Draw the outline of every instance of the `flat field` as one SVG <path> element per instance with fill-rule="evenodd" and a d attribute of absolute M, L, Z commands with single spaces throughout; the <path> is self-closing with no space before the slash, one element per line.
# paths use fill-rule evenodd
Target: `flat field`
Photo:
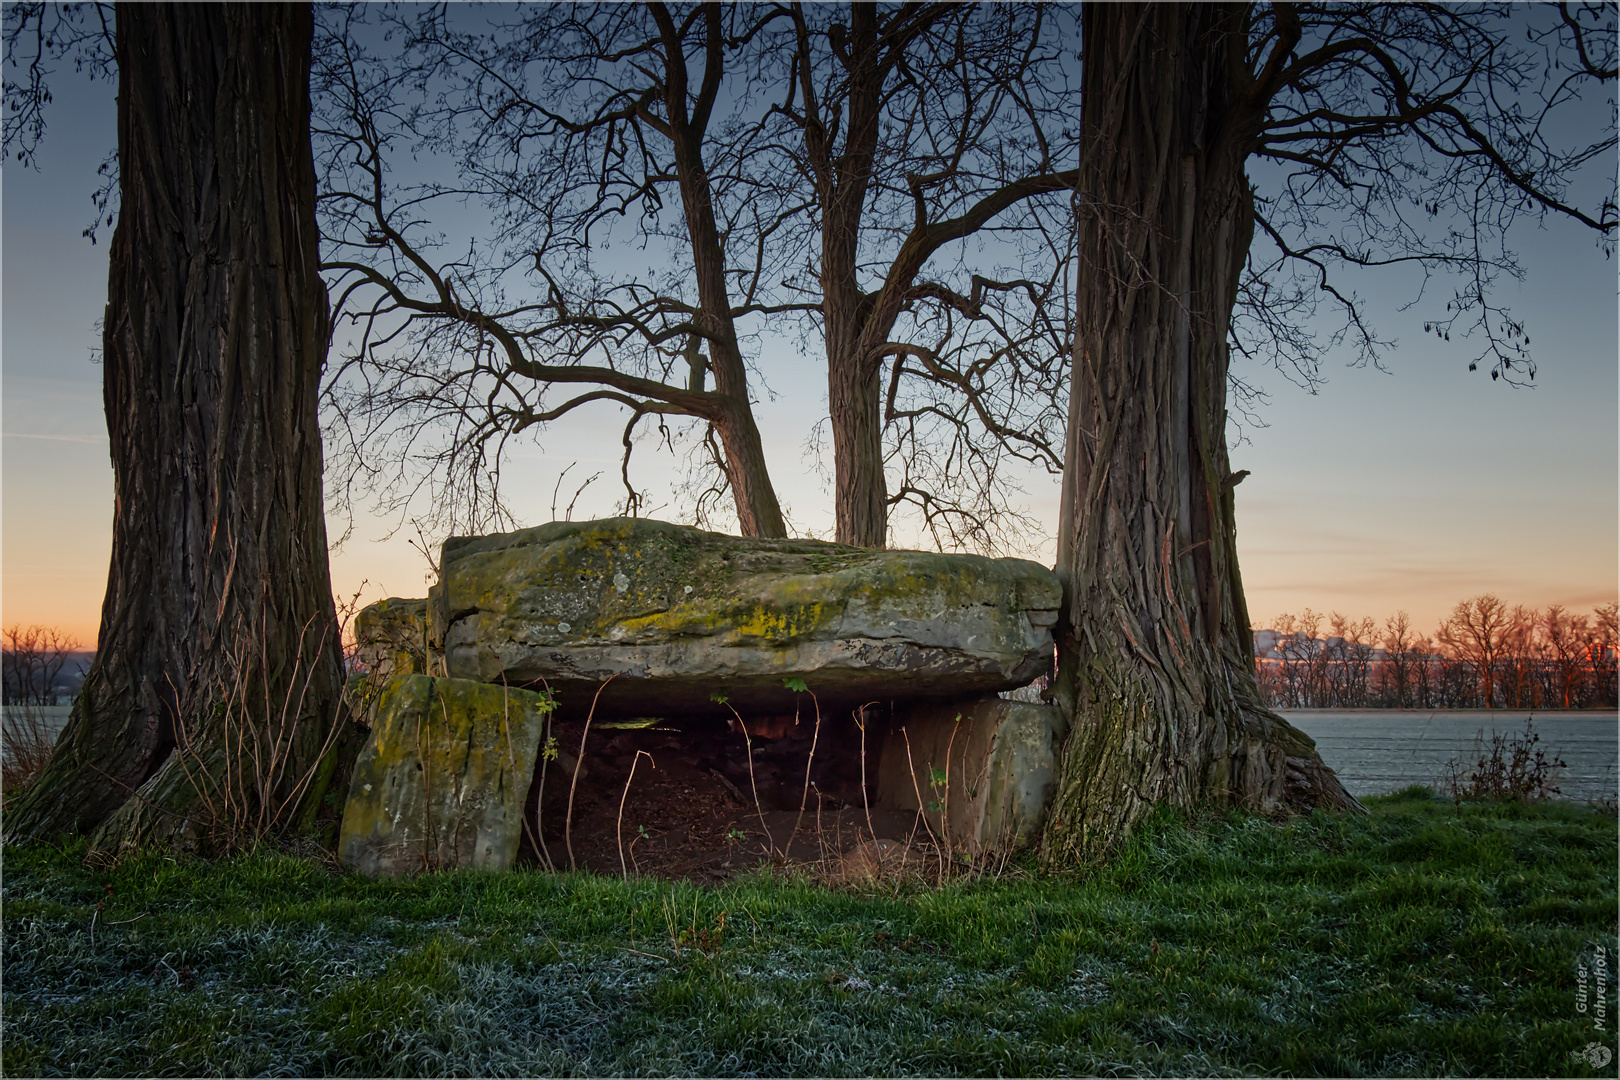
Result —
<path fill-rule="evenodd" d="M 1106 867 L 1061 880 L 1018 870 L 945 882 L 889 882 L 838 892 L 762 870 L 717 887 L 586 875 L 446 873 L 379 883 L 338 872 L 318 860 L 267 851 L 213 863 L 148 854 L 87 866 L 81 846 L 32 845 L 4 850 L 3 1074 L 10 1075 L 960 1075 L 1025 1074 L 1615 1075 L 1597 1064 L 1615 1047 L 1616 819 L 1574 804 L 1455 804 L 1417 788 L 1371 802 L 1368 817 L 1310 816 L 1280 823 L 1241 815 L 1157 818 Z"/>

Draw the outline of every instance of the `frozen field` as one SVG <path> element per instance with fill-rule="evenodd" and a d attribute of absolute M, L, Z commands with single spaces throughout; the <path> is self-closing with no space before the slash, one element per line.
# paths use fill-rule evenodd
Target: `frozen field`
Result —
<path fill-rule="evenodd" d="M 1522 733 L 1528 718 L 1541 739 L 1537 746 L 1561 758 L 1567 764 L 1555 780 L 1564 798 L 1586 800 L 1616 797 L 1617 781 L 1616 759 L 1620 749 L 1616 712 L 1437 711 L 1333 710 L 1284 711 L 1283 715 L 1314 739 L 1325 762 L 1334 768 L 1352 795 L 1378 795 L 1417 783 L 1438 787 L 1448 762 L 1455 759 L 1471 764 L 1477 758 L 1476 741 L 1488 746 L 1492 732 Z"/>

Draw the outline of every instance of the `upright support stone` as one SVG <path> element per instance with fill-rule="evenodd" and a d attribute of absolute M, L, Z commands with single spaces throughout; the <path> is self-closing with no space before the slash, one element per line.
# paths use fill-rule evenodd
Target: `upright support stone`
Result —
<path fill-rule="evenodd" d="M 918 705 L 899 718 L 885 739 L 878 774 L 878 802 L 889 809 L 922 810 L 931 828 L 949 842 L 953 851 L 966 857 L 1009 852 L 1032 841 L 1042 821 L 1054 784 L 1056 747 L 1061 733 L 1061 713 L 1050 706 L 987 697 L 957 702 Z"/>
<path fill-rule="evenodd" d="M 430 674 L 443 671 L 442 654 L 430 644 L 428 633 L 428 601 L 424 599 L 387 598 L 369 605 L 356 614 L 354 624 L 357 657 L 376 681 L 395 674 Z"/>
<path fill-rule="evenodd" d="M 355 765 L 340 838 L 340 857 L 345 865 L 370 876 L 391 876 L 438 868 L 469 867 L 498 870 L 513 866 L 523 827 L 523 801 L 531 779 L 550 702 L 546 695 L 488 684 L 402 673 L 390 678 L 381 690 L 371 734 Z"/>

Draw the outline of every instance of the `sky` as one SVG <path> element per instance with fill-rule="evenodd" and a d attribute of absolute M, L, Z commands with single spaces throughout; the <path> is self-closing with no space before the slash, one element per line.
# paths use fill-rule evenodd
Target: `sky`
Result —
<path fill-rule="evenodd" d="M 1380 619 L 1404 609 L 1420 632 L 1430 633 L 1459 600 L 1490 591 L 1511 604 L 1588 611 L 1620 594 L 1620 320 L 1615 263 L 1577 226 L 1552 221 L 1545 229 L 1526 227 L 1509 237 L 1527 271 L 1524 282 L 1503 282 L 1497 294 L 1531 332 L 1539 370 L 1533 390 L 1513 390 L 1467 368 L 1469 342 L 1439 343 L 1421 331 L 1423 311 L 1401 311 L 1416 283 L 1391 272 L 1357 282 L 1382 335 L 1397 340 L 1384 371 L 1350 367 L 1335 353 L 1323 359 L 1324 385 L 1311 394 L 1270 369 L 1239 372 L 1268 391 L 1269 401 L 1231 451 L 1232 467 L 1251 472 L 1236 490 L 1241 568 L 1255 625 L 1304 608 Z M 110 553 L 112 486 L 96 353 L 105 298 L 108 229 L 94 246 L 80 235 L 92 216 L 97 167 L 114 141 L 113 87 L 62 79 L 52 87 L 55 101 L 37 172 L 9 163 L 0 168 L 0 625 L 59 626 L 89 647 L 95 640 Z M 757 407 L 772 474 L 794 527 L 804 534 L 829 536 L 832 500 L 806 442 L 825 408 L 824 373 L 813 360 L 778 346 L 759 358 L 770 392 Z M 575 518 L 607 515 L 621 494 L 616 482 L 620 422 L 598 412 L 553 430 L 513 461 L 513 504 L 524 526 L 550 520 L 554 488 L 563 469 L 559 513 L 582 478 L 603 471 L 579 499 Z M 424 595 L 429 572 L 413 529 L 360 508 L 352 534 L 332 555 L 333 590 L 341 601 Z M 1057 480 L 1035 475 L 1026 482 L 1028 509 L 1047 526 L 1030 543 L 1032 556 L 1050 564 L 1058 505 Z M 676 475 L 647 448 L 638 451 L 637 486 L 668 492 Z M 334 539 L 349 522 L 328 518 Z"/>

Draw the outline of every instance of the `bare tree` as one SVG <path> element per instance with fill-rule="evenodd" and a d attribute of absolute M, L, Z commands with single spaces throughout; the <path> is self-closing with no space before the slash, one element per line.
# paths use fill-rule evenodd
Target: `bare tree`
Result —
<path fill-rule="evenodd" d="M 1536 610 L 1517 605 L 1509 612 L 1509 627 L 1504 637 L 1500 663 L 1500 677 L 1498 681 L 1503 690 L 1503 698 L 1507 707 L 1517 709 L 1535 706 L 1536 631 L 1539 620 Z"/>
<path fill-rule="evenodd" d="M 1620 656 L 1620 604 L 1611 602 L 1597 608 L 1594 613 L 1587 648 L 1593 685 L 1596 692 L 1596 704 L 1614 708 L 1620 688 L 1620 667 L 1616 664 Z"/>
<path fill-rule="evenodd" d="M 1233 318 L 1240 293 L 1280 288 L 1257 234 L 1324 294 L 1342 299 L 1350 328 L 1369 349 L 1377 339 L 1332 271 L 1348 264 L 1455 268 L 1464 278 L 1441 329 L 1476 319 L 1494 375 L 1528 375 L 1521 330 L 1488 299 L 1490 278 L 1513 264 L 1501 251 L 1501 233 L 1519 216 L 1562 213 L 1613 236 L 1614 198 L 1590 214 L 1565 198 L 1580 164 L 1613 153 L 1613 121 L 1591 145 L 1555 148 L 1547 118 L 1591 82 L 1613 79 L 1612 8 L 1569 9 L 1570 21 L 1545 18 L 1527 46 L 1520 11 L 1426 5 L 1089 4 L 1084 7 L 1079 299 L 1057 564 L 1068 585 L 1054 697 L 1072 721 L 1042 849 L 1049 866 L 1084 860 L 1110 848 L 1155 804 L 1235 803 L 1261 807 L 1356 807 L 1306 738 L 1259 701 L 1246 605 L 1237 565 L 1232 472 L 1226 450 L 1227 380 L 1233 340 L 1253 340 Z M 1257 158 L 1282 170 L 1282 193 L 1257 192 L 1247 168 Z M 1551 57 L 1589 58 L 1574 71 L 1554 68 Z M 1273 335 L 1273 353 L 1286 363 L 1290 337 Z"/>
<path fill-rule="evenodd" d="M 837 540 L 866 547 L 886 544 L 891 510 L 909 503 L 939 540 L 955 546 L 993 546 L 1005 502 L 1001 486 L 1005 456 L 1061 470 L 1060 417 L 1052 407 L 1068 337 L 1066 279 L 1072 223 L 1074 124 L 1079 88 L 1069 86 L 1064 45 L 1073 38 L 1062 7 L 919 4 L 794 5 L 778 47 L 791 57 L 791 76 L 771 111 L 800 176 L 819 240 L 804 288 L 814 298 L 827 369 Z M 994 269 L 968 256 L 963 241 L 989 234 L 1006 254 Z"/>
<path fill-rule="evenodd" d="M 57 705 L 60 697 L 58 687 L 74 652 L 80 649 L 80 643 L 70 635 L 54 627 L 12 625 L 3 631 L 4 648 L 0 650 L 0 687 L 5 705 Z"/>
<path fill-rule="evenodd" d="M 1499 677 L 1498 666 L 1519 626 L 1513 614 L 1497 596 L 1488 593 L 1459 602 L 1436 632 L 1436 639 L 1471 669 L 1478 681 L 1483 707 L 1494 708 Z"/>
<path fill-rule="evenodd" d="M 1403 609 L 1385 619 L 1383 640 L 1386 657 L 1381 672 L 1381 689 L 1395 707 L 1403 709 L 1410 707 L 1413 696 L 1414 665 L 1422 660 L 1414 654 L 1414 641 L 1409 615 Z"/>
<path fill-rule="evenodd" d="M 1426 636 L 1417 636 L 1412 642 L 1412 652 L 1414 656 L 1413 673 L 1414 677 L 1413 702 L 1415 708 L 1425 709 L 1437 706 L 1435 694 L 1436 664 L 1437 649 L 1433 641 Z"/>
<path fill-rule="evenodd" d="M 609 403 L 625 410 L 623 476 L 629 513 L 642 501 L 628 473 L 633 437 L 643 420 L 701 423 L 701 447 L 726 480 L 711 496 L 730 497 L 744 535 L 787 535 L 753 414 L 745 321 L 763 314 L 758 282 L 772 267 L 740 261 L 729 214 L 752 213 L 766 220 L 782 213 L 765 177 L 742 164 L 752 144 L 721 94 L 746 92 L 732 74 L 757 27 L 751 10 L 714 6 L 679 13 L 656 5 L 536 8 L 490 26 L 476 25 L 453 8 L 434 10 L 394 28 L 406 38 L 406 54 L 379 62 L 363 48 L 363 28 L 346 19 L 329 29 L 319 73 L 327 113 L 317 130 L 329 168 L 322 204 L 340 313 L 362 330 L 357 346 L 330 380 L 361 480 L 378 478 L 404 499 L 428 481 L 448 485 L 435 498 L 475 527 L 497 499 L 502 454 L 509 441 L 582 408 Z M 497 236 L 447 255 L 436 246 L 424 211 L 471 198 L 490 206 Z M 456 180 L 396 183 L 389 171 L 392 153 L 436 150 L 459 165 Z M 407 464 L 435 424 L 444 428 L 443 442 L 427 451 L 425 475 L 367 463 Z"/>
<path fill-rule="evenodd" d="M 637 423 L 655 418 L 668 446 L 686 437 L 723 482 L 699 486 L 693 512 L 702 521 L 730 496 L 743 532 L 781 529 L 750 408 L 752 348 L 793 331 L 826 353 L 838 539 L 881 546 L 892 511 L 907 506 L 942 546 L 991 548 L 1028 523 L 1009 507 L 1008 460 L 1060 468 L 1055 397 L 1069 334 L 1068 248 L 1072 181 L 1074 92 L 1065 85 L 1061 10 L 936 4 L 669 8 L 663 5 L 539 7 L 490 25 L 439 8 L 408 24 L 406 61 L 372 62 L 352 25 L 335 26 L 323 83 L 334 109 L 321 133 L 335 168 L 324 207 L 345 311 L 365 332 L 333 383 L 356 480 L 379 480 L 364 462 L 409 463 L 413 447 L 427 467 L 407 481 L 385 469 L 395 496 L 410 497 L 426 482 L 476 522 L 478 503 L 497 504 L 501 454 L 509 442 L 586 405 L 627 410 L 626 462 Z M 431 249 L 424 207 L 470 197 L 489 209 L 497 238 L 442 252 Z M 458 163 L 455 181 L 391 187 L 388 160 L 410 146 L 436 151 Z M 973 258 L 968 243 L 983 240 L 995 261 Z M 628 510 L 640 502 L 624 467 Z"/>
<path fill-rule="evenodd" d="M 1325 644 L 1318 636 L 1324 617 L 1307 607 L 1298 615 L 1284 613 L 1273 621 L 1272 628 L 1278 635 L 1275 649 L 1280 661 L 1278 677 L 1283 691 L 1277 707 L 1305 708 L 1320 707 L 1327 704 L 1329 659 Z"/>

